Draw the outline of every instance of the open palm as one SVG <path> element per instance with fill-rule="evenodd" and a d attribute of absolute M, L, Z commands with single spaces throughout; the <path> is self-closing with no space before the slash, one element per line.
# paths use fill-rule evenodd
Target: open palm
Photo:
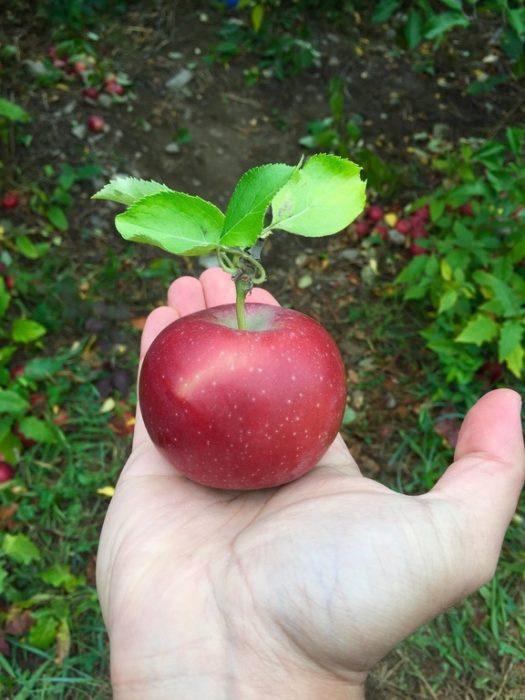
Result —
<path fill-rule="evenodd" d="M 461 431 L 455 461 L 428 495 L 404 497 L 363 476 L 339 436 L 315 469 L 297 481 L 278 488 L 251 492 L 221 491 L 194 484 L 174 471 L 152 444 L 138 414 L 133 451 L 121 475 L 104 524 L 97 565 L 99 595 L 110 639 L 115 698 L 261 698 L 360 697 L 367 670 L 396 644 L 422 624 L 487 581 L 494 571 L 505 531 L 516 505 L 525 470 L 519 396 L 510 390 L 498 390 L 485 395 L 468 414 Z M 168 304 L 151 313 L 143 334 L 142 353 L 162 328 L 183 314 L 234 300 L 234 286 L 227 276 L 216 269 L 205 272 L 200 279 L 180 278 L 169 289 Z M 249 301 L 277 303 L 267 292 L 255 289 Z"/>

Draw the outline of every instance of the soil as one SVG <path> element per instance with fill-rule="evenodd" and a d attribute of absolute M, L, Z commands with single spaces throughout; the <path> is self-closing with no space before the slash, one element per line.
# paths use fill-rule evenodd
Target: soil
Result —
<path fill-rule="evenodd" d="M 243 54 L 227 63 L 206 61 L 225 15 L 213 9 L 211 2 L 135 2 L 119 22 L 102 20 L 95 28 L 99 36 L 96 51 L 131 78 L 133 98 L 122 104 L 97 109 L 82 99 L 79 88 L 60 90 L 23 89 L 14 77 L 6 76 L 3 91 L 33 114 L 31 149 L 19 151 L 18 167 L 28 181 L 46 164 L 81 162 L 87 156 L 105 168 L 102 184 L 115 172 L 163 181 L 172 188 L 199 195 L 224 207 L 240 175 L 253 166 L 268 162 L 296 163 L 305 153 L 298 140 L 306 134 L 309 122 L 329 116 L 327 86 L 334 75 L 343 78 L 347 111 L 363 117 L 362 139 L 385 160 L 411 169 L 418 167 L 414 153 L 422 134 L 438 135 L 454 142 L 463 137 L 498 135 L 508 124 L 525 124 L 525 99 L 517 84 L 511 82 L 475 97 L 466 92 L 474 68 L 487 70 L 486 56 L 497 51 L 483 39 L 460 33 L 434 55 L 433 68 L 429 69 L 430 47 L 424 47 L 411 57 L 397 50 L 392 30 L 371 23 L 356 13 L 340 26 L 312 16 L 305 24 L 311 43 L 320 53 L 318 65 L 283 80 L 263 76 L 252 86 L 247 85 L 245 71 L 257 66 L 258 56 Z M 361 419 L 347 424 L 344 433 L 367 475 L 392 480 L 397 476 L 388 459 L 404 422 L 416 423 L 421 404 L 416 385 L 428 359 L 417 339 L 417 329 L 404 321 L 404 339 L 396 337 L 396 309 L 383 316 L 377 307 L 378 290 L 389 284 L 407 251 L 371 252 L 361 247 L 351 229 L 336 237 L 311 241 L 297 237 L 275 235 L 267 252 L 268 288 L 282 302 L 317 317 L 335 336 L 348 369 L 350 406 Z M 122 249 L 113 228 L 113 206 L 90 203 L 88 190 L 79 190 L 74 226 L 67 244 L 79 265 L 104 259 L 108 244 L 117 252 Z M 52 37 L 44 21 L 34 17 L 29 2 L 5 10 L 7 41 L 17 44 L 23 57 L 34 60 L 45 53 Z M 104 134 L 72 135 L 71 123 L 83 124 L 94 111 L 103 116 L 111 128 Z M 369 697 L 376 700 L 399 697 L 385 679 L 392 660 L 372 682 Z M 156 288 L 148 299 L 130 301 L 129 318 L 145 314 L 160 298 Z M 80 229 L 92 226 L 104 231 L 104 246 L 83 244 Z M 416 196 L 413 182 L 394 194 L 390 206 L 404 205 Z M 169 89 L 167 82 L 188 69 L 192 77 L 182 89 Z M 186 259 L 181 264 L 181 271 L 196 275 L 204 268 L 198 259 Z M 189 131 L 192 141 L 169 148 L 182 128 Z M 379 275 L 370 281 L 362 271 L 370 268 L 371 255 L 375 256 Z M 350 327 L 353 303 L 365 312 Z M 417 356 L 406 352 L 407 343 L 419 343 Z M 412 697 L 428 697 L 423 685 Z M 144 262 L 152 255 L 144 249 Z"/>

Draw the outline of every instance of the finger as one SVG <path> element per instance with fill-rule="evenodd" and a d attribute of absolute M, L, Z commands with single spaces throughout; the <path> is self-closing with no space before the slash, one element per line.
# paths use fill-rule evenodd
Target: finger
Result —
<path fill-rule="evenodd" d="M 210 268 L 203 272 L 200 277 L 200 282 L 202 286 L 207 307 L 235 303 L 236 294 L 235 289 L 235 285 L 230 275 L 219 268 Z M 279 305 L 276 299 L 266 290 L 259 288 L 254 288 L 248 295 L 246 301 L 256 303 L 265 303 L 275 305 Z"/>
<path fill-rule="evenodd" d="M 515 510 L 525 476 L 525 455 L 521 419 L 521 398 L 516 392 L 506 389 L 497 389 L 483 396 L 467 414 L 459 434 L 454 462 L 438 482 L 429 495 L 437 495 L 459 504 L 468 517 L 469 522 L 491 563 L 495 565 L 506 529 Z"/>
<path fill-rule="evenodd" d="M 349 450 L 341 435 L 339 433 L 332 444 L 328 449 L 319 462 L 318 468 L 331 468 L 349 475 L 356 476 L 362 475 L 357 464 L 351 455 Z"/>
<path fill-rule="evenodd" d="M 179 318 L 178 312 L 173 308 L 169 306 L 165 306 L 157 308 L 149 314 L 144 327 L 141 338 L 139 373 L 141 363 L 152 342 L 163 329 Z M 137 405 L 135 420 L 135 425 L 133 437 L 133 449 L 149 438 L 141 415 L 139 401 Z"/>
<path fill-rule="evenodd" d="M 169 287 L 167 296 L 168 300 L 168 305 L 176 309 L 180 316 L 184 316 L 195 312 L 205 308 L 205 301 L 203 289 L 201 283 L 198 279 L 188 276 L 184 276 L 175 280 Z"/>
<path fill-rule="evenodd" d="M 219 268 L 215 267 L 205 270 L 200 276 L 200 282 L 202 286 L 205 300 L 207 307 L 211 307 L 226 304 L 230 304 L 235 302 L 235 286 L 229 274 Z"/>

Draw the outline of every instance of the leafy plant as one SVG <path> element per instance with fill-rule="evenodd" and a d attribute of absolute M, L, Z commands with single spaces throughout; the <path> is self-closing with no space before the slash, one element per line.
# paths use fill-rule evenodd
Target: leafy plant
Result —
<path fill-rule="evenodd" d="M 442 154 L 434 159 L 433 165 L 443 176 L 443 182 L 432 195 L 420 199 L 414 206 L 430 205 L 430 238 L 418 242 L 427 249 L 428 254 L 415 256 L 396 278 L 406 299 L 424 306 L 432 321 L 422 333 L 428 347 L 438 355 L 448 382 L 467 383 L 490 362 L 501 363 L 516 377 L 523 376 L 525 353 L 525 310 L 522 302 L 525 297 L 525 163 L 524 153 L 525 129 L 507 128 L 504 139 L 481 142 L 464 141 L 458 150 Z"/>
<path fill-rule="evenodd" d="M 243 55 L 253 55 L 257 63 L 245 72 L 247 85 L 252 85 L 262 77 L 273 77 L 282 80 L 289 76 L 303 72 L 319 62 L 320 54 L 310 40 L 308 26 L 301 9 L 305 1 L 286 5 L 276 0 L 270 0 L 266 2 L 244 2 L 236 4 L 241 11 L 248 8 L 250 12 L 249 18 L 229 17 L 223 23 L 219 31 L 220 41 L 213 46 L 206 59 L 210 62 L 220 61 L 227 64 L 236 57 Z"/>
<path fill-rule="evenodd" d="M 401 44 L 409 50 L 414 50 L 424 42 L 431 42 L 435 47 L 439 46 L 454 29 L 477 29 L 482 21 L 491 22 L 491 33 L 498 36 L 500 48 L 512 66 L 512 73 L 516 76 L 522 76 L 525 72 L 525 9 L 521 3 L 513 3 L 508 0 L 443 0 L 439 3 L 432 3 L 428 0 L 413 0 L 409 3 L 399 0 L 378 0 L 374 5 L 372 12 L 372 21 L 381 24 L 389 22 L 399 26 L 398 36 Z M 472 94 L 492 87 L 508 79 L 511 75 L 501 74 L 472 84 L 469 90 Z"/>
<path fill-rule="evenodd" d="M 0 145 L 2 149 L 0 164 L 0 169 L 12 169 L 12 162 L 14 159 L 15 148 L 17 137 L 17 129 L 20 124 L 28 124 L 31 120 L 30 115 L 21 107 L 13 101 L 0 97 Z M 20 136 L 21 141 L 25 140 Z M 5 176 L 2 172 L 3 180 Z"/>
<path fill-rule="evenodd" d="M 86 27 L 94 24 L 99 18 L 101 13 L 123 13 L 127 7 L 127 0 L 46 0 L 38 5 L 38 15 L 45 18 L 49 23 L 55 26 L 64 26 L 69 30 L 78 31 Z"/>
<path fill-rule="evenodd" d="M 35 213 L 47 219 L 48 223 L 46 229 L 50 232 L 56 230 L 63 232 L 69 228 L 67 213 L 74 201 L 72 190 L 77 183 L 90 180 L 101 172 L 101 167 L 91 164 L 85 164 L 75 167 L 68 164 L 61 164 L 57 175 L 53 165 L 46 165 L 43 169 L 44 181 L 42 186 L 34 185 L 30 203 L 31 207 Z M 48 187 L 50 181 L 53 188 Z"/>

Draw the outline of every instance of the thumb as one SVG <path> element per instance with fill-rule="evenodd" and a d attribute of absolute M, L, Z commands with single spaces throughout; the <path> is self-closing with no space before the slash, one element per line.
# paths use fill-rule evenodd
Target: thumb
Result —
<path fill-rule="evenodd" d="M 521 418 L 521 397 L 510 389 L 497 389 L 486 394 L 469 410 L 461 428 L 455 453 L 455 460 L 428 495 L 444 497 L 462 507 L 472 528 L 476 531 L 480 542 L 485 538 L 486 551 L 495 565 L 506 529 L 515 511 L 525 476 L 525 456 Z"/>

